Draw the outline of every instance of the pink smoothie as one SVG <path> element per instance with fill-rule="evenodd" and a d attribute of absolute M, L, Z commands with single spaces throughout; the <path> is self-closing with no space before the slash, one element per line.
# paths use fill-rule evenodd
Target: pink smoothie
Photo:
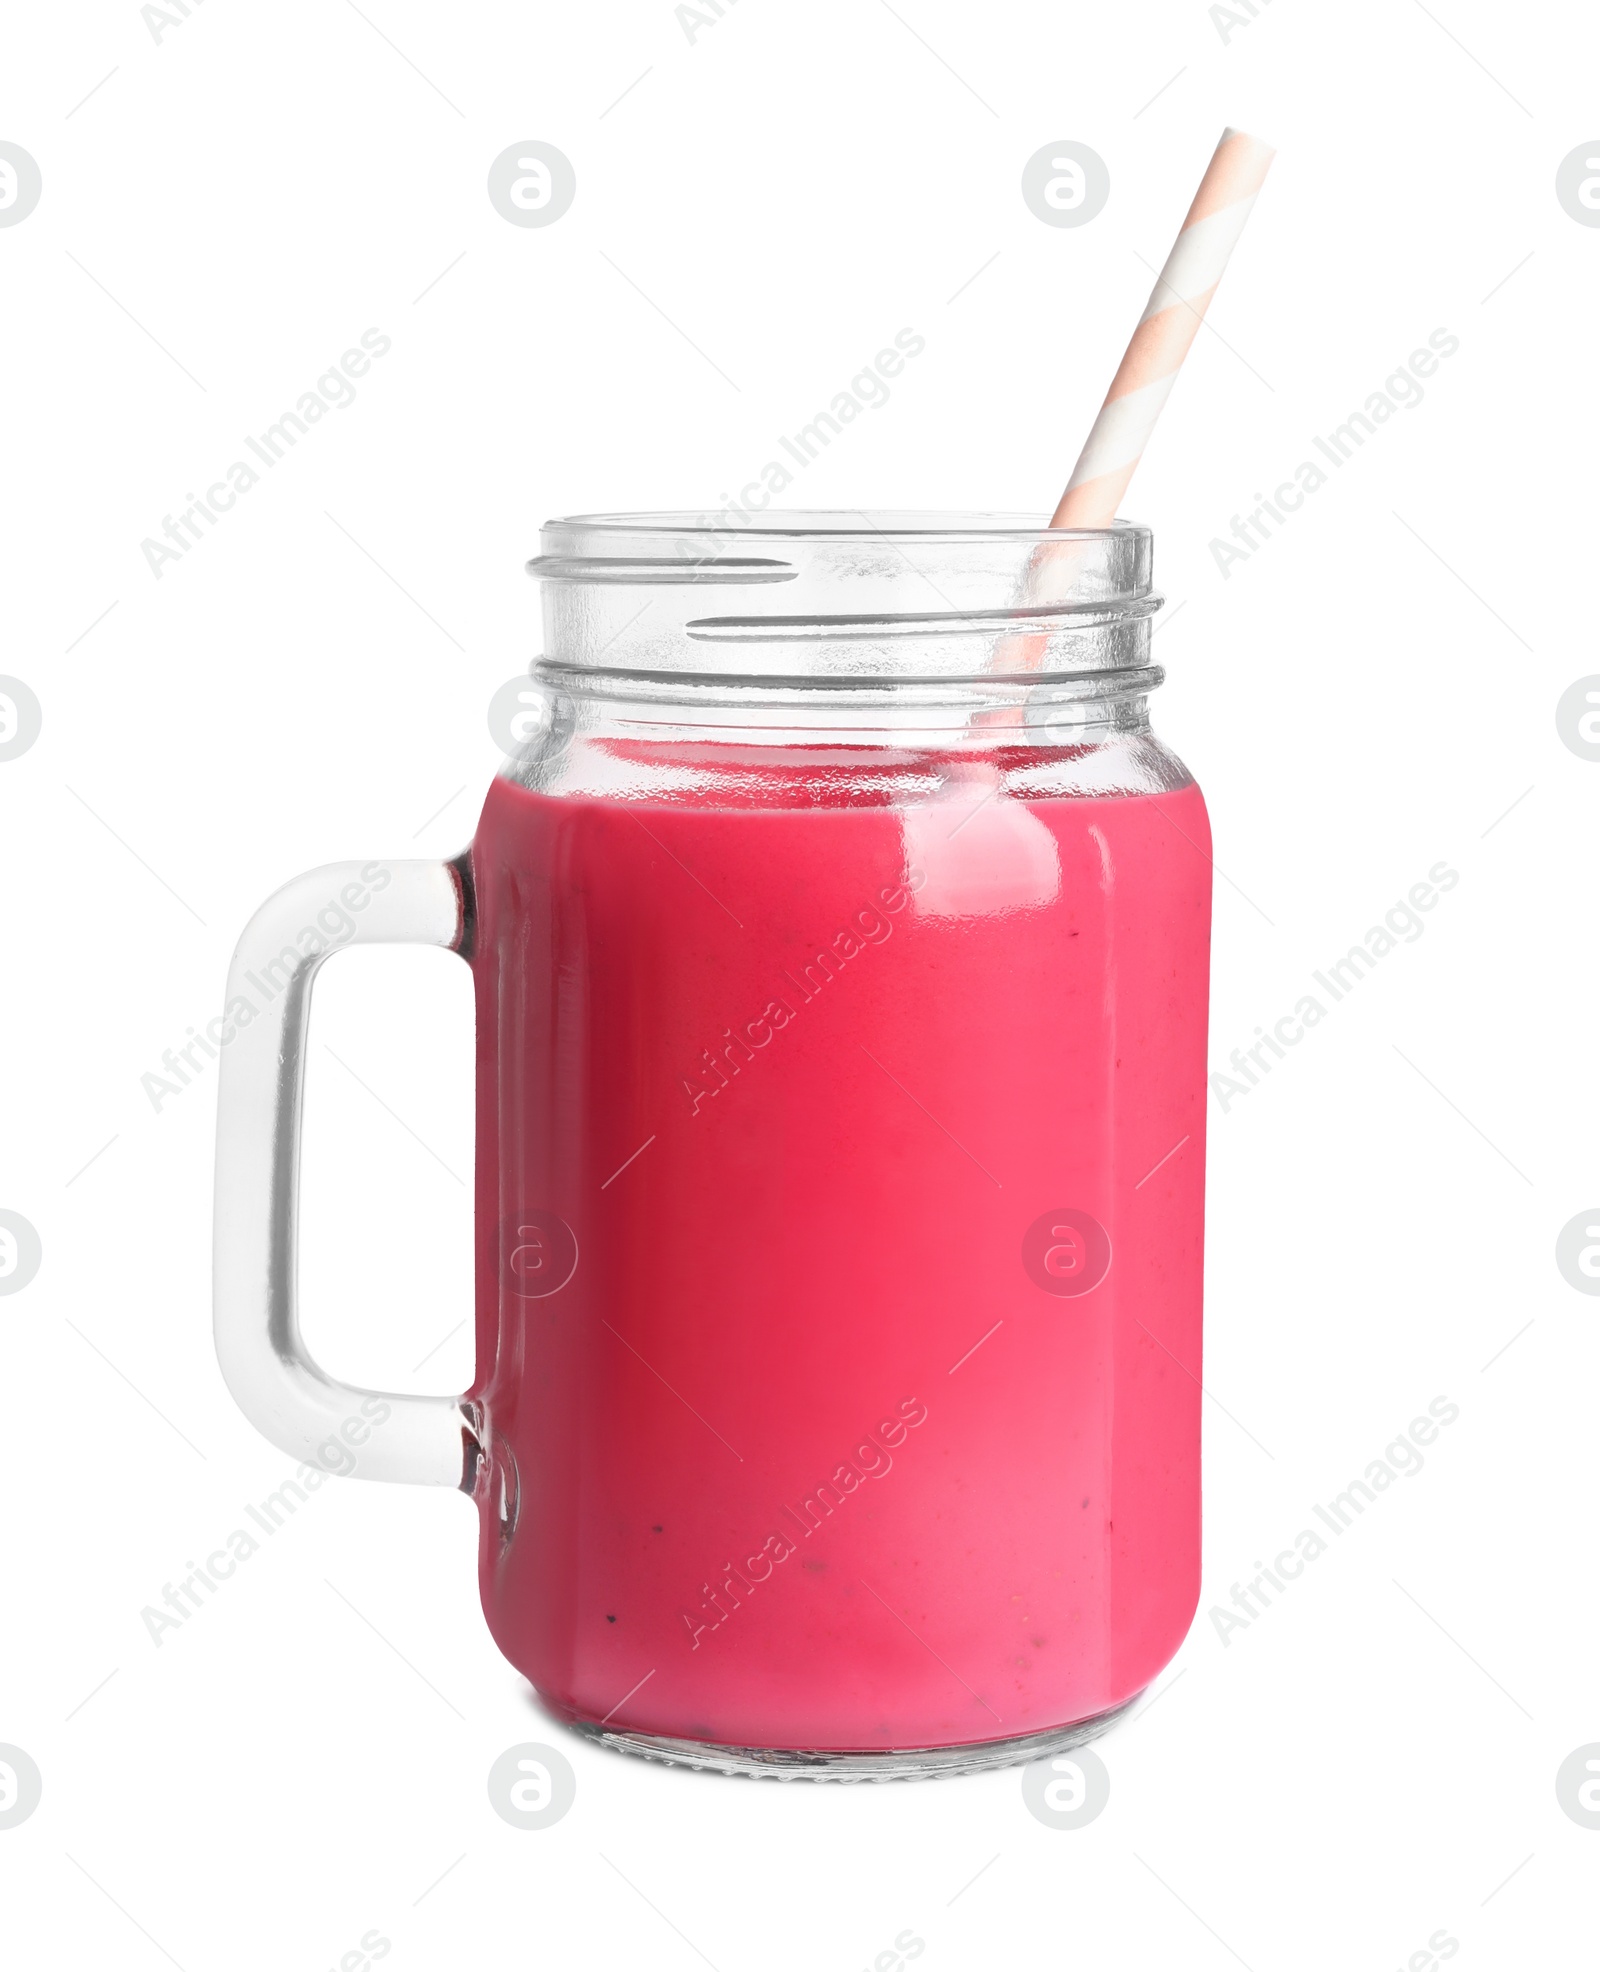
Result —
<path fill-rule="evenodd" d="M 489 795 L 473 852 L 479 1039 L 479 1383 L 492 1427 L 480 1573 L 486 1614 L 502 1650 L 561 1714 L 626 1730 L 750 1747 L 858 1750 L 953 1745 L 1043 1731 L 1104 1712 L 1142 1689 L 1178 1646 L 1199 1584 L 1200 1334 L 1210 834 L 1198 789 L 913 812 L 879 805 L 720 806 L 544 797 L 500 780 Z"/>

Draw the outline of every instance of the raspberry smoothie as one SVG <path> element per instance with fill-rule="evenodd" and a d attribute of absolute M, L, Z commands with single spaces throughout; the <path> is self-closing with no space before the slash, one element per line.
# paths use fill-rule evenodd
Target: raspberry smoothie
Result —
<path fill-rule="evenodd" d="M 498 1644 L 561 1714 L 623 1730 L 748 1747 L 858 1751 L 956 1745 L 1047 1731 L 1115 1708 L 1153 1678 L 1186 1632 L 1199 1590 L 1200 1303 L 1210 838 L 1199 790 L 902 807 L 796 783 L 791 804 L 549 797 L 497 780 L 472 850 L 479 1033 L 479 1397 L 490 1421 L 481 1564 L 483 1602 Z"/>

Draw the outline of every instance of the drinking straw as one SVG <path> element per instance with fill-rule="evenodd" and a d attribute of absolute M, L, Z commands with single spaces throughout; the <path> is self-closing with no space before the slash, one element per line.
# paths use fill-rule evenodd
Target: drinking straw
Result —
<path fill-rule="evenodd" d="M 1050 522 L 1051 530 L 1091 530 L 1109 527 L 1245 223 L 1275 152 L 1260 140 L 1229 127 L 1223 133 Z M 1032 553 L 1019 588 L 1019 605 L 1037 610 L 1068 600 L 1088 544 L 1070 537 L 1038 544 Z M 997 641 L 988 668 L 1009 674 L 1040 669 L 1048 646 L 1048 632 L 1013 632 Z M 1011 724 L 1011 715 L 993 714 L 977 724 Z"/>
<path fill-rule="evenodd" d="M 1257 138 L 1225 128 L 1050 522 L 1051 531 L 1109 528 L 1253 205 L 1275 152 Z M 922 908 L 947 892 L 946 910 L 1014 908 L 1047 900 L 1061 879 L 1052 841 L 1023 803 L 988 802 L 1002 775 L 993 762 L 980 762 L 952 779 L 946 791 L 969 806 L 954 831 L 912 806 L 903 814 L 907 855 L 928 873 Z M 1064 602 L 1087 544 L 1069 534 L 1065 539 L 1036 545 L 1020 587 L 1024 612 Z M 1011 632 L 997 639 L 987 668 L 1012 676 L 1040 668 L 1050 635 L 1037 629 Z M 951 846 L 952 836 L 982 809 L 990 816 L 984 841 L 965 846 L 984 878 L 978 889 Z M 1021 702 L 976 713 L 970 726 L 987 737 L 1026 725 Z"/>
<path fill-rule="evenodd" d="M 1106 528 L 1114 522 L 1119 504 L 1245 224 L 1275 151 L 1244 131 L 1225 129 L 1051 520 L 1051 529 Z"/>

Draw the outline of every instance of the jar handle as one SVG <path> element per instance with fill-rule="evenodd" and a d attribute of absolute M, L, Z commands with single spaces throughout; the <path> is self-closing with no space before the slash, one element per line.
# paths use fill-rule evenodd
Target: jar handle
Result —
<path fill-rule="evenodd" d="M 433 944 L 467 954 L 471 915 L 469 877 L 451 862 L 407 861 L 330 864 L 293 880 L 261 906 L 242 935 L 230 967 L 219 1072 L 214 1238 L 214 1335 L 225 1382 L 246 1416 L 274 1444 L 300 1460 L 367 1478 L 474 1489 L 482 1449 L 477 1408 L 468 1398 L 368 1391 L 333 1380 L 308 1355 L 300 1335 L 297 1294 L 299 1169 L 306 1037 L 313 977 L 331 952 L 357 943 Z"/>

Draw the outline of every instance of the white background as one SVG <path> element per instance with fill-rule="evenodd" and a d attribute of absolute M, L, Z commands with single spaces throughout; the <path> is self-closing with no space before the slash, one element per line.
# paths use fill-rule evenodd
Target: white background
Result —
<path fill-rule="evenodd" d="M 1593 1544 L 1600 1309 L 1557 1273 L 1556 1233 L 1596 1201 L 1593 850 L 1600 772 L 1559 741 L 1556 699 L 1591 670 L 1596 231 L 1573 222 L 1553 192 L 1559 160 L 1594 136 L 1599 31 L 1578 9 L 1279 1 L 1224 33 L 1198 0 L 1116 7 L 744 0 L 691 43 L 666 0 L 584 7 L 210 0 L 156 41 L 131 0 L 8 14 L 0 131 L 41 163 L 39 209 L 4 231 L 6 669 L 43 702 L 39 744 L 3 766 L 6 1116 L 0 1202 L 39 1228 L 43 1268 L 0 1312 L 0 1733 L 42 1769 L 43 1805 L 0 1839 L 4 1955 L 17 1966 L 325 1969 L 377 1929 L 394 1966 L 864 1967 L 911 1928 L 927 1966 L 1401 1967 L 1443 1928 L 1468 1967 L 1591 1962 L 1599 1839 L 1560 1811 L 1556 1767 L 1600 1733 Z M 1195 1629 L 1142 1716 L 1102 1741 L 1111 1805 L 1079 1833 L 1033 1820 L 1014 1771 L 943 1784 L 842 1790 L 701 1778 L 589 1750 L 540 1717 L 477 1612 L 473 1512 L 460 1497 L 332 1482 L 180 1631 L 154 1645 L 140 1616 L 288 1473 L 227 1398 L 208 1340 L 213 1071 L 154 1111 L 139 1079 L 219 1009 L 227 954 L 257 901 L 325 859 L 455 852 L 496 763 L 485 704 L 535 652 L 536 595 L 520 568 L 550 513 L 718 505 L 906 325 L 928 348 L 787 496 L 795 505 L 1050 508 L 1221 127 L 1231 121 L 1281 152 L 1126 508 L 1155 527 L 1169 682 L 1155 719 L 1208 791 L 1218 860 L 1212 1063 L 1250 1041 L 1441 858 L 1461 883 L 1260 1088 L 1211 1113 L 1205 1591 Z M 306 1327 L 333 1370 L 394 1388 L 459 1388 L 468 1380 L 470 1052 L 468 974 L 445 954 L 359 952 L 324 975 L 308 1097 Z M 139 548 L 372 326 L 394 347 L 293 453 L 158 582 Z M 1268 1613 L 1224 1644 L 1207 1615 L 1441 1394 L 1461 1418 Z M 1269 543 L 1223 579 L 1208 546 L 1442 326 L 1461 350 Z M 576 1807 L 548 1832 L 514 1831 L 489 1809 L 489 1763 L 528 1738 L 562 1743 L 579 1774 Z M 545 231 L 507 225 L 484 194 L 489 161 L 529 137 L 573 159 L 577 202 Z M 1106 158 L 1111 201 L 1081 230 L 1041 225 L 1018 193 L 1024 161 L 1066 137 Z"/>

